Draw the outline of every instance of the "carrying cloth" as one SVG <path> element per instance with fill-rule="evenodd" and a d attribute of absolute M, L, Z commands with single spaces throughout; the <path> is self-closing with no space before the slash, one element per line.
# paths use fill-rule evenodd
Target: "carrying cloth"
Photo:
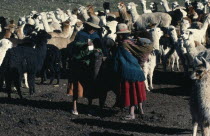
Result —
<path fill-rule="evenodd" d="M 144 64 L 148 59 L 149 54 L 152 52 L 153 48 L 154 47 L 150 44 L 140 43 L 143 45 L 136 45 L 133 41 L 129 40 L 124 40 L 122 44 L 123 47 L 128 49 L 132 54 L 133 55 L 138 59 L 140 65 L 143 66 Z"/>
<path fill-rule="evenodd" d="M 120 77 L 121 81 L 133 81 L 131 82 L 138 81 L 144 81 L 145 79 L 145 77 L 140 65 L 139 64 L 137 58 L 136 58 L 128 51 L 122 46 L 118 46 L 117 50 L 113 58 L 114 70 L 118 75 Z"/>

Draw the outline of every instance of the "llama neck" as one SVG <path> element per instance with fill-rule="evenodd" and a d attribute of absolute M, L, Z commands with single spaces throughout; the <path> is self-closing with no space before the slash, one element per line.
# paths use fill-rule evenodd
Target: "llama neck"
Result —
<path fill-rule="evenodd" d="M 137 12 L 136 8 L 133 8 L 130 10 L 131 14 L 133 23 L 136 22 L 139 16 L 138 12 Z"/>
<path fill-rule="evenodd" d="M 168 12 L 172 10 L 169 8 L 167 0 L 163 0 L 163 5 L 165 12 Z"/>
<path fill-rule="evenodd" d="M 20 27 L 17 34 L 18 38 L 19 39 L 23 39 L 25 37 L 24 34 L 24 30 L 23 32 L 25 25 L 24 23 L 21 27 L 20 25 Z"/>
<path fill-rule="evenodd" d="M 198 52 L 195 46 L 195 44 L 194 40 L 187 40 L 186 42 L 185 40 L 186 49 L 191 58 L 194 59 L 198 54 Z"/>
<path fill-rule="evenodd" d="M 143 13 L 147 13 L 146 5 L 146 1 L 142 1 L 141 4 L 143 9 Z"/>
<path fill-rule="evenodd" d="M 39 19 L 35 19 L 35 26 L 38 26 L 38 28 L 40 24 Z"/>
<path fill-rule="evenodd" d="M 202 30 L 206 32 L 208 28 L 209 23 L 209 19 L 208 16 L 204 23 L 201 29 Z"/>
<path fill-rule="evenodd" d="M 154 35 L 152 35 L 152 41 L 154 49 L 159 50 L 160 48 L 159 42 L 160 38 L 159 38 Z"/>
<path fill-rule="evenodd" d="M 120 15 L 123 21 L 129 20 L 128 14 L 126 10 L 127 9 L 121 9 L 123 10 L 119 10 Z"/>
<path fill-rule="evenodd" d="M 87 12 L 86 10 L 82 12 L 82 15 L 85 21 L 87 21 L 90 17 Z"/>
<path fill-rule="evenodd" d="M 6 30 L 6 32 L 4 36 L 4 38 L 10 38 L 12 34 L 10 30 Z"/>
<path fill-rule="evenodd" d="M 178 39 L 176 30 L 173 30 L 171 34 L 171 37 L 174 44 L 177 43 Z"/>
<path fill-rule="evenodd" d="M 208 12 L 208 7 L 206 3 L 204 6 L 204 13 L 207 14 Z"/>
<path fill-rule="evenodd" d="M 75 28 L 71 36 L 70 41 L 74 41 L 75 37 L 76 37 L 76 35 L 78 32 Z"/>
<path fill-rule="evenodd" d="M 63 28 L 62 33 L 66 36 L 64 37 L 69 37 L 71 30 L 70 32 L 71 26 L 72 25 L 65 25 Z"/>

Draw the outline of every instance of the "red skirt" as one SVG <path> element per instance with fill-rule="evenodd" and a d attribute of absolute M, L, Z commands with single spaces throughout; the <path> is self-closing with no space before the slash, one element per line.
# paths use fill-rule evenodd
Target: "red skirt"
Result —
<path fill-rule="evenodd" d="M 126 107 L 129 106 L 136 105 L 146 100 L 146 91 L 144 82 L 138 82 L 140 81 L 134 82 L 125 81 L 120 83 L 120 98 L 122 106 Z"/>

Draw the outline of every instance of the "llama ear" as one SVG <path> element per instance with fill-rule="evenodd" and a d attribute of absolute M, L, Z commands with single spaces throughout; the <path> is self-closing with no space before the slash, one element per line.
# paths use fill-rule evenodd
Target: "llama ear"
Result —
<path fill-rule="evenodd" d="M 210 68 L 210 64 L 207 62 L 205 58 L 201 57 L 203 65 L 204 65 L 207 70 L 209 70 Z"/>
<path fill-rule="evenodd" d="M 194 61 L 194 65 L 197 66 L 203 64 L 202 61 L 199 60 L 198 57 L 195 57 Z"/>
<path fill-rule="evenodd" d="M 139 5 L 135 4 L 136 7 Z"/>

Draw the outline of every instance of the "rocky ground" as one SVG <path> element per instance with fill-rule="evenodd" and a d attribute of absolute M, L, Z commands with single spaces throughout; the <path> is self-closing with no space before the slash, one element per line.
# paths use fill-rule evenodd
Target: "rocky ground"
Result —
<path fill-rule="evenodd" d="M 18 94 L 14 92 L 11 100 L 7 98 L 6 93 L 2 92 L 0 94 L 0 135 L 4 136 L 62 136 L 66 135 L 79 136 L 164 136 L 177 136 L 175 135 L 184 136 L 190 136 L 192 128 L 191 121 L 191 116 L 189 110 L 189 98 L 191 85 L 190 80 L 185 79 L 182 72 L 163 72 L 161 67 L 158 67 L 155 72 L 154 79 L 155 89 L 147 93 L 147 100 L 145 103 L 145 116 L 142 117 L 138 116 L 134 121 L 125 121 L 121 118 L 128 113 L 125 108 L 123 111 L 118 108 L 111 108 L 115 102 L 115 97 L 114 93 L 110 91 L 106 102 L 107 107 L 102 110 L 99 109 L 98 100 L 94 100 L 94 105 L 90 108 L 94 111 L 93 115 L 88 114 L 89 108 L 87 105 L 88 101 L 84 98 L 79 99 L 79 105 L 78 105 L 80 114 L 77 116 L 71 114 L 71 105 L 72 97 L 66 95 L 66 85 L 67 81 L 66 79 L 62 79 L 59 87 L 54 87 L 51 85 L 36 85 L 37 94 L 29 96 L 27 88 L 22 90 L 26 99 L 22 100 L 18 99 Z M 37 78 L 37 84 L 39 81 Z"/>

